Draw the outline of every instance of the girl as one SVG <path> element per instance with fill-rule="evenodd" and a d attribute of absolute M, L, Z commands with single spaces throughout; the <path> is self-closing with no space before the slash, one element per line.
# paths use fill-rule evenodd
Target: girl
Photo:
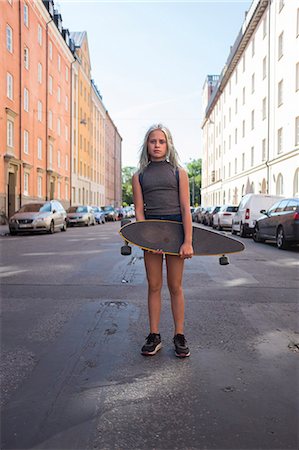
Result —
<path fill-rule="evenodd" d="M 190 353 L 184 334 L 184 296 L 182 286 L 184 259 L 191 258 L 193 254 L 192 241 L 192 222 L 190 210 L 189 182 L 187 173 L 179 166 L 177 153 L 175 149 L 170 131 L 162 125 L 158 124 L 151 127 L 146 133 L 140 154 L 139 169 L 133 176 L 132 181 L 136 221 L 151 219 L 182 221 L 184 229 L 184 241 L 180 249 L 180 256 L 165 255 L 167 272 L 167 282 L 171 300 L 171 305 L 175 329 L 174 338 L 175 354 L 179 357 L 188 357 Z M 150 332 L 141 351 L 142 355 L 155 355 L 162 346 L 159 328 L 161 305 L 162 272 L 163 254 L 158 250 L 154 252 L 144 251 L 144 259 L 148 285 L 148 305 Z"/>

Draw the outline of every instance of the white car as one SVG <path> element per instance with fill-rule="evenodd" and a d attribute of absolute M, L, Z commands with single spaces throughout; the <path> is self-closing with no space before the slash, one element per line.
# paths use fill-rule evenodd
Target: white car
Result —
<path fill-rule="evenodd" d="M 232 227 L 231 231 L 233 234 L 239 233 L 243 237 L 252 234 L 254 230 L 256 221 L 262 214 L 259 212 L 262 210 L 267 210 L 275 203 L 279 200 L 283 199 L 283 197 L 274 195 L 262 194 L 256 194 L 250 193 L 243 196 L 239 205 L 237 212 L 234 217 L 232 223 Z"/>
<path fill-rule="evenodd" d="M 223 205 L 218 212 L 213 215 L 213 228 L 217 228 L 218 230 L 222 230 L 222 228 L 231 228 L 233 218 L 238 208 L 237 206 L 229 205 Z"/>
<path fill-rule="evenodd" d="M 67 213 L 67 222 L 68 226 L 81 225 L 89 226 L 91 225 L 95 225 L 96 221 L 94 213 L 92 207 L 87 205 L 83 205 L 79 206 L 72 206 L 68 208 Z"/>

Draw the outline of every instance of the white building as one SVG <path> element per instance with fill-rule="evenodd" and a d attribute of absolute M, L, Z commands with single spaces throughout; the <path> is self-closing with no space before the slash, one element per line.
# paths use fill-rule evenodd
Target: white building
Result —
<path fill-rule="evenodd" d="M 208 76 L 203 88 L 203 124 L 202 187 L 201 196 L 203 206 L 228 203 L 238 204 L 242 196 L 247 192 L 278 194 L 286 196 L 299 195 L 299 0 L 253 0 L 242 27 L 220 76 Z"/>

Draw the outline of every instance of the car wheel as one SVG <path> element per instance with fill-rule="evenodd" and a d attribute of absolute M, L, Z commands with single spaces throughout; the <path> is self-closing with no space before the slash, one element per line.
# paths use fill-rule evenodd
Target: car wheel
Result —
<path fill-rule="evenodd" d="M 220 232 L 222 229 L 222 228 L 219 221 L 218 220 L 218 224 L 217 228 Z"/>
<path fill-rule="evenodd" d="M 90 226 L 90 220 L 89 218 L 85 225 L 88 227 Z"/>
<path fill-rule="evenodd" d="M 231 230 L 231 234 L 234 235 L 236 235 L 237 234 L 235 230 L 232 228 Z"/>
<path fill-rule="evenodd" d="M 48 229 L 49 234 L 54 234 L 55 228 L 54 221 L 52 220 L 50 224 L 49 231 Z"/>
<path fill-rule="evenodd" d="M 284 231 L 282 226 L 280 226 L 277 231 L 276 240 L 277 247 L 280 249 L 287 249 L 288 247 L 288 245 L 285 239 L 285 236 Z"/>
<path fill-rule="evenodd" d="M 17 235 L 17 231 L 10 229 L 10 234 L 13 236 Z"/>
<path fill-rule="evenodd" d="M 240 235 L 241 237 L 245 237 L 247 236 L 246 231 L 243 224 L 241 222 L 240 227 Z"/>
<path fill-rule="evenodd" d="M 65 220 L 61 229 L 62 233 L 63 232 L 67 231 L 67 224 Z"/>

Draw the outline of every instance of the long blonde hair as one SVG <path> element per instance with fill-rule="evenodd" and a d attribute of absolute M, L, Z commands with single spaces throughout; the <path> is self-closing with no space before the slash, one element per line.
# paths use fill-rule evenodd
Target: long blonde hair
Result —
<path fill-rule="evenodd" d="M 143 172 L 143 171 L 147 166 L 150 162 L 148 155 L 148 140 L 150 133 L 156 130 L 161 130 L 164 134 L 166 139 L 167 145 L 167 149 L 166 160 L 173 166 L 175 170 L 180 167 L 178 154 L 174 146 L 172 136 L 168 128 L 163 125 L 159 123 L 160 124 L 155 124 L 150 127 L 146 133 L 144 139 L 143 143 L 140 149 L 139 170 L 139 172 Z"/>

